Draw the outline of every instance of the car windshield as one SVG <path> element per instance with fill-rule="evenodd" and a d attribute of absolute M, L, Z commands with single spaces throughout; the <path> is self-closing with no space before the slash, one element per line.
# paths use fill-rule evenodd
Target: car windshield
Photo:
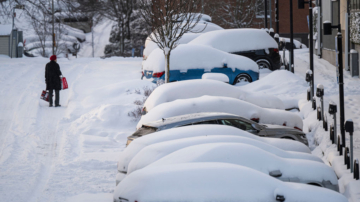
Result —
<path fill-rule="evenodd" d="M 146 126 L 142 126 L 141 128 L 136 131 L 136 132 L 132 134 L 132 136 L 136 136 L 140 137 L 151 133 L 156 132 L 157 128 L 153 127 Z"/>
<path fill-rule="evenodd" d="M 233 119 L 224 120 L 226 119 L 222 120 L 219 120 L 220 123 L 224 125 L 226 125 L 233 126 L 242 130 L 249 131 L 253 131 L 254 129 L 251 125 L 250 123 L 245 122 L 241 120 Z"/>

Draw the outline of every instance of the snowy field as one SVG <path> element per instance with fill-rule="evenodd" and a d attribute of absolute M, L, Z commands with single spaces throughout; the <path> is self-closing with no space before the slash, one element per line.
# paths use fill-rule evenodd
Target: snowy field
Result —
<path fill-rule="evenodd" d="M 112 201 L 119 155 L 125 146 L 127 136 L 135 131 L 137 122 L 127 115 L 136 108 L 134 101 L 143 99 L 143 86 L 154 87 L 152 83 L 140 80 L 141 74 L 141 58 L 112 58 L 103 60 L 98 58 L 62 59 L 58 60 L 63 74 L 67 79 L 70 89 L 60 92 L 62 108 L 48 108 L 46 102 L 39 99 L 41 92 L 45 87 L 44 68 L 49 59 L 35 58 L 11 59 L 0 58 L 0 202 L 22 201 L 37 202 L 60 201 L 71 202 Z M 303 111 L 297 112 L 304 120 L 304 130 L 307 134 L 310 146 L 314 154 L 322 158 L 326 162 L 332 161 L 332 165 L 340 179 L 340 191 L 352 202 L 360 202 L 360 181 L 351 181 L 349 172 L 333 154 L 333 147 L 329 143 L 329 133 L 323 131 L 320 122 L 316 121 L 316 113 L 308 110 L 309 105 L 303 102 L 306 98 L 306 90 L 308 86 L 304 78 L 308 65 L 308 56 L 307 49 L 295 51 L 295 75 L 285 71 L 270 72 L 265 70 L 261 72 L 261 80 L 238 88 L 246 90 L 261 92 L 276 96 L 287 102 L 300 102 Z M 345 70 L 345 91 L 346 119 L 353 118 L 355 126 L 354 141 L 356 158 L 360 158 L 360 79 L 351 77 Z M 338 103 L 338 85 L 336 84 L 335 67 L 323 60 L 315 60 L 315 85 L 322 83 L 325 88 L 325 111 L 327 111 L 329 100 Z M 91 50 L 84 50 L 84 55 L 88 55 Z M 329 125 L 332 119 L 328 115 Z"/>

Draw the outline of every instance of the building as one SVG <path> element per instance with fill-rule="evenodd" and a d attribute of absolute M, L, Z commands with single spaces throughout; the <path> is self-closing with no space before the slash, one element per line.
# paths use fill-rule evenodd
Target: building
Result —
<path fill-rule="evenodd" d="M 6 55 L 10 57 L 15 58 L 22 57 L 23 51 L 22 31 L 15 30 L 17 29 L 12 30 L 12 25 L 0 25 L 0 55 Z"/>

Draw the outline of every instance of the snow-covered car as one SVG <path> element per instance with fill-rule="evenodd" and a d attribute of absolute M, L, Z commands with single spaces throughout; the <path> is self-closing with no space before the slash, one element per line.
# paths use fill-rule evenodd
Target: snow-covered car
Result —
<path fill-rule="evenodd" d="M 144 114 L 150 111 L 155 107 L 163 103 L 170 102 L 179 99 L 186 99 L 200 97 L 205 95 L 214 96 L 230 97 L 242 100 L 264 108 L 285 109 L 284 103 L 280 99 L 275 96 L 271 95 L 267 95 L 262 93 L 256 93 L 248 92 L 222 82 L 211 80 L 200 79 L 198 80 L 193 80 L 170 83 L 165 84 L 160 86 L 153 91 L 144 104 L 143 111 Z"/>
<path fill-rule="evenodd" d="M 286 50 L 290 50 L 291 48 L 290 38 L 288 38 L 280 37 L 279 40 L 279 50 L 283 50 L 285 48 Z M 295 39 L 293 41 L 293 46 L 291 46 L 295 49 L 305 49 L 308 47 L 304 44 L 303 44 L 299 41 Z"/>
<path fill-rule="evenodd" d="M 283 150 L 288 151 L 293 151 L 305 153 L 311 153 L 310 149 L 305 145 L 299 142 L 291 140 L 285 139 L 268 138 L 256 136 L 252 134 L 234 127 L 222 125 L 195 125 L 169 129 L 153 133 L 136 139 L 129 144 L 129 142 L 126 144 L 128 145 L 123 152 L 121 152 L 119 156 L 118 167 L 118 172 L 117 179 L 121 180 L 125 175 L 127 171 L 129 163 L 137 153 L 147 146 L 157 143 L 172 140 L 192 137 L 205 136 L 222 135 L 220 136 L 228 135 L 244 137 L 257 140 L 271 145 Z"/>
<path fill-rule="evenodd" d="M 216 31 L 205 33 L 188 43 L 189 44 L 203 45 L 215 48 L 233 54 L 245 56 L 255 61 L 259 66 L 259 68 L 267 68 L 271 70 L 275 70 L 280 68 L 281 64 L 281 58 L 279 54 L 278 44 L 266 31 L 258 29 L 253 29 L 244 28 L 240 29 L 229 29 Z"/>
<path fill-rule="evenodd" d="M 229 76 L 229 84 L 236 84 L 242 82 L 251 82 L 259 79 L 259 69 L 256 63 L 249 58 L 237 55 L 230 54 L 207 46 L 183 44 L 175 48 L 170 55 L 170 75 L 169 80 L 170 82 L 194 79 L 201 79 L 203 74 L 208 72 L 221 73 Z M 146 61 L 143 62 L 143 74 L 146 79 L 150 79 L 155 83 L 161 80 L 165 80 L 165 57 L 162 49 L 156 48 L 149 56 Z"/>
<path fill-rule="evenodd" d="M 292 112 L 276 109 L 268 109 L 259 107 L 253 104 L 252 103 L 229 97 L 211 96 L 203 96 L 197 98 L 181 99 L 159 105 L 154 108 L 149 112 L 141 117 L 141 118 L 137 125 L 137 130 L 148 123 L 160 120 L 163 124 L 167 118 L 189 114 L 207 112 L 230 113 L 244 118 L 248 120 L 243 120 L 251 125 L 253 123 L 249 120 L 252 120 L 262 124 L 269 124 L 290 127 L 302 131 L 303 125 L 302 117 Z M 250 127 L 245 127 L 245 130 L 258 130 Z M 268 126 L 268 128 L 277 128 L 273 126 Z M 181 120 L 187 120 L 184 116 Z M 281 127 L 278 127 L 280 131 L 281 132 Z M 212 120 L 216 120 L 219 118 L 215 118 Z"/>
<path fill-rule="evenodd" d="M 206 144 L 196 145 L 181 149 L 170 154 L 149 165 L 149 167 L 176 164 L 203 162 L 212 162 L 229 163 L 243 166 L 251 168 L 286 182 L 293 182 L 314 185 L 330 189 L 334 191 L 339 191 L 337 176 L 332 168 L 323 163 L 307 160 L 282 158 L 262 149 L 248 144 L 240 143 L 210 143 Z M 137 169 L 132 169 L 132 161 L 129 166 L 128 173 L 130 174 Z M 133 160 L 136 160 L 137 155 Z"/>
<path fill-rule="evenodd" d="M 129 174 L 135 171 L 143 168 L 172 153 L 181 149 L 196 145 L 200 145 L 210 143 L 240 143 L 254 146 L 279 157 L 289 159 L 300 159 L 322 163 L 324 162 L 319 158 L 314 155 L 306 153 L 299 152 L 287 151 L 283 150 L 271 145 L 257 140 L 244 137 L 235 136 L 229 135 L 214 135 L 212 136 L 203 136 L 184 138 L 161 142 L 149 145 L 144 148 L 134 156 L 134 157 L 130 162 L 128 167 L 127 174 Z M 116 183 L 117 185 L 123 177 L 123 173 L 119 173 Z"/>
<path fill-rule="evenodd" d="M 186 164 L 170 165 L 144 168 L 133 173 L 123 180 L 114 190 L 114 202 L 135 201 L 215 201 L 235 201 L 258 202 L 293 202 L 297 201 L 306 202 L 318 202 L 322 201 L 331 202 L 348 202 L 345 196 L 341 194 L 331 190 L 304 184 L 285 182 L 281 181 L 261 172 L 242 166 L 224 163 L 190 163 Z"/>

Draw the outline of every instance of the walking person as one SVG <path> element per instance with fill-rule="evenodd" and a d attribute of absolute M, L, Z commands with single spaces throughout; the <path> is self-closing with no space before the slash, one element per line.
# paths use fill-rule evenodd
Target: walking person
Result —
<path fill-rule="evenodd" d="M 55 107 L 60 107 L 61 105 L 59 104 L 60 98 L 59 92 L 61 89 L 61 81 L 62 73 L 61 73 L 59 64 L 57 63 L 57 59 L 56 55 L 52 55 L 50 58 L 50 62 L 46 64 L 45 73 L 46 90 L 50 91 L 49 92 L 49 107 L 52 107 L 53 105 L 53 100 L 52 95 L 53 97 L 53 92 L 55 89 Z"/>

